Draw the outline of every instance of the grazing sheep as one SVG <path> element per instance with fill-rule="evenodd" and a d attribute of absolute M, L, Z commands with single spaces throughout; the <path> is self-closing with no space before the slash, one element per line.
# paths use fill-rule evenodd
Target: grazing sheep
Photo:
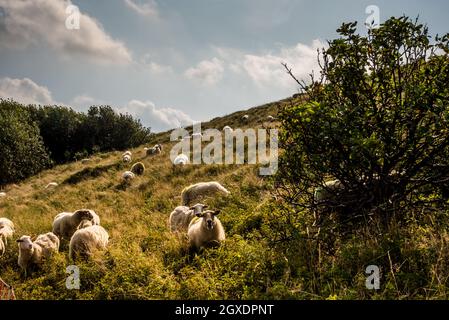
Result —
<path fill-rule="evenodd" d="M 87 258 L 93 254 L 95 250 L 102 250 L 106 249 L 109 240 L 109 236 L 106 230 L 102 227 L 98 225 L 94 225 L 81 229 L 77 230 L 73 235 L 70 241 L 69 250 L 69 255 L 72 260 L 76 260 L 78 257 Z"/>
<path fill-rule="evenodd" d="M 135 178 L 135 174 L 133 172 L 129 171 L 125 171 L 122 175 L 122 179 L 125 183 L 129 183 Z"/>
<path fill-rule="evenodd" d="M 47 184 L 45 188 L 46 189 L 53 188 L 58 186 L 58 183 L 54 182 L 51 182 Z"/>
<path fill-rule="evenodd" d="M 184 154 L 180 154 L 174 159 L 173 163 L 175 166 L 180 165 L 185 165 L 189 163 L 189 157 Z"/>
<path fill-rule="evenodd" d="M 204 209 L 209 206 L 199 203 L 189 208 L 189 207 L 185 206 L 177 206 L 174 210 L 170 215 L 169 220 L 170 228 L 171 232 L 178 231 L 186 231 L 191 221 L 197 214 L 202 213 Z"/>
<path fill-rule="evenodd" d="M 247 122 L 249 119 L 249 115 L 246 114 L 242 116 L 242 121 Z"/>
<path fill-rule="evenodd" d="M 81 160 L 81 164 L 84 164 L 89 163 L 93 160 L 92 159 L 86 158 Z"/>
<path fill-rule="evenodd" d="M 74 212 L 75 213 L 65 212 L 60 213 L 54 218 L 53 225 L 53 233 L 62 239 L 63 238 L 68 239 L 72 236 L 79 226 L 83 220 L 89 220 L 94 221 L 99 223 L 99 217 L 95 213 L 94 211 L 87 209 L 81 209 Z M 95 216 L 98 217 L 96 220 Z"/>
<path fill-rule="evenodd" d="M 190 245 L 193 250 L 198 250 L 204 247 L 210 247 L 219 246 L 221 242 L 225 240 L 225 232 L 223 227 L 220 221 L 216 216 L 219 214 L 219 210 L 214 211 L 208 210 L 202 213 L 199 213 L 196 215 L 198 218 L 191 221 L 188 228 L 188 236 Z"/>
<path fill-rule="evenodd" d="M 26 274 L 30 267 L 42 264 L 43 260 L 50 257 L 53 253 L 58 252 L 59 248 L 60 242 L 57 236 L 51 232 L 47 232 L 49 233 L 39 235 L 34 242 L 31 240 L 30 236 L 23 236 L 19 239 L 17 241 L 19 249 L 18 264 L 24 271 Z"/>
<path fill-rule="evenodd" d="M 267 120 L 271 122 L 275 120 L 276 119 L 272 116 L 270 114 L 267 118 Z"/>
<path fill-rule="evenodd" d="M 214 181 L 209 182 L 200 182 L 185 188 L 183 190 L 181 195 L 182 199 L 182 205 L 188 205 L 197 198 L 204 195 L 208 194 L 212 194 L 217 192 L 221 192 L 227 195 L 231 193 L 218 182 Z"/>
<path fill-rule="evenodd" d="M 131 159 L 131 155 L 127 154 L 125 155 L 124 155 L 122 159 L 124 163 L 128 163 L 131 162 L 132 158 Z"/>
<path fill-rule="evenodd" d="M 132 152 L 128 150 L 126 151 L 122 154 L 122 157 L 126 156 L 124 155 L 129 155 L 131 157 L 132 156 Z"/>
<path fill-rule="evenodd" d="M 343 186 L 341 182 L 337 179 L 338 180 L 334 180 L 326 181 L 323 186 L 320 186 L 316 188 L 315 187 L 314 198 L 316 202 L 320 202 L 328 200 L 332 197 L 336 195 L 336 193 L 343 188 Z"/>
<path fill-rule="evenodd" d="M 95 212 L 95 211 L 88 209 L 84 209 L 82 210 L 87 210 L 92 214 L 93 218 L 92 220 L 83 219 L 79 225 L 78 225 L 77 229 L 80 229 L 88 227 L 94 225 L 100 225 L 100 218 Z"/>
<path fill-rule="evenodd" d="M 12 221 L 6 218 L 0 218 L 0 240 L 2 240 L 3 241 L 5 246 L 7 245 L 7 239 L 12 237 L 14 233 L 14 225 Z"/>
<path fill-rule="evenodd" d="M 147 150 L 146 151 L 146 156 L 154 155 L 159 154 L 161 153 L 161 149 L 157 146 L 150 148 Z"/>
<path fill-rule="evenodd" d="M 134 164 L 133 165 L 130 171 L 135 174 L 140 175 L 142 175 L 144 173 L 145 169 L 145 167 L 143 163 L 142 162 L 138 162 Z"/>

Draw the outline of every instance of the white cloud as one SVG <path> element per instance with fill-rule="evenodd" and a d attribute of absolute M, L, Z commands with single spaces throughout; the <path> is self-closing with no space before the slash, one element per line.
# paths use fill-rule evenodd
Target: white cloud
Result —
<path fill-rule="evenodd" d="M 157 3 L 153 0 L 149 0 L 145 3 L 141 4 L 138 4 L 132 0 L 124 0 L 127 6 L 138 14 L 142 16 L 148 17 L 151 18 L 158 18 L 158 14 Z"/>
<path fill-rule="evenodd" d="M 213 85 L 217 83 L 222 79 L 224 71 L 224 62 L 218 58 L 214 57 L 213 59 L 209 60 L 203 60 L 195 67 L 190 68 L 185 71 L 185 76 L 190 79 L 199 81 L 202 85 Z"/>
<path fill-rule="evenodd" d="M 172 74 L 173 70 L 172 66 L 163 64 L 157 63 L 152 60 L 152 56 L 149 54 L 145 54 L 140 60 L 140 64 L 148 68 L 152 74 Z"/>
<path fill-rule="evenodd" d="M 180 110 L 171 108 L 157 108 L 153 102 L 149 101 L 131 100 L 127 105 L 121 108 L 117 108 L 117 111 L 124 113 L 128 113 L 133 116 L 139 118 L 145 126 L 150 126 L 153 131 L 161 131 L 192 124 L 193 120 L 186 114 Z"/>
<path fill-rule="evenodd" d="M 97 105 L 105 105 L 104 101 L 94 98 L 86 94 L 81 94 L 83 95 L 79 95 L 74 98 L 69 102 L 69 106 L 78 111 L 85 112 L 87 112 L 90 107 L 90 106 Z"/>
<path fill-rule="evenodd" d="M 107 63 L 127 64 L 132 60 L 130 52 L 123 43 L 112 38 L 104 30 L 100 23 L 93 18 L 84 13 L 80 13 L 80 28 L 72 30 L 66 29 L 66 19 L 70 16 L 66 12 L 66 8 L 73 3 L 69 0 L 0 0 L 0 5 L 5 13 L 0 26 L 0 36 L 1 40 L 0 47 L 15 48 L 26 48 L 32 45 L 40 44 L 51 48 L 66 58 L 71 58 L 79 56 L 96 62 Z"/>
<path fill-rule="evenodd" d="M 7 77 L 0 79 L 0 97 L 5 98 L 11 98 L 20 103 L 27 104 L 34 104 L 51 105 L 55 103 L 49 90 L 45 86 L 40 86 L 28 78 L 18 79 L 14 79 Z"/>

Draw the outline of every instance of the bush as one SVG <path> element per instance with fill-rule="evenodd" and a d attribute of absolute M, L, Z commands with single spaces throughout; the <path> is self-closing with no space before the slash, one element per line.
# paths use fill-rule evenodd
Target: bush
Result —
<path fill-rule="evenodd" d="M 279 144 L 286 150 L 280 160 L 277 182 L 283 198 L 298 212 L 304 208 L 313 209 L 315 213 L 336 212 L 347 222 L 357 217 L 377 216 L 386 223 L 392 215 L 403 216 L 407 207 L 445 205 L 447 193 L 446 187 L 449 176 L 449 88 L 449 36 L 430 38 L 427 27 L 406 17 L 388 19 L 379 29 L 370 29 L 367 36 L 356 34 L 356 23 L 345 23 L 337 30 L 341 37 L 329 42 L 329 47 L 321 51 L 320 59 L 321 75 L 319 80 L 313 79 L 310 85 L 298 81 L 304 91 L 304 103 L 284 108 L 280 116 L 283 128 Z M 319 202 L 314 195 L 317 187 L 322 188 L 327 197 Z M 323 186 L 324 182 L 331 179 L 338 179 L 340 184 L 333 188 Z"/>

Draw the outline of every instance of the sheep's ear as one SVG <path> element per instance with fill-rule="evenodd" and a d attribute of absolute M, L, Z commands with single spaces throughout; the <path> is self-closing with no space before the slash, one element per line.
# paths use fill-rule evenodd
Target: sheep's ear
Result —
<path fill-rule="evenodd" d="M 214 217 L 215 216 L 219 214 L 220 212 L 220 210 L 217 210 L 213 212 Z"/>
<path fill-rule="evenodd" d="M 208 208 L 208 205 L 204 205 L 203 208 L 203 209 Z"/>
<path fill-rule="evenodd" d="M 203 217 L 204 214 L 202 213 L 196 213 L 196 216 L 200 218 Z"/>
<path fill-rule="evenodd" d="M 23 242 L 23 240 L 21 239 L 17 239 L 16 242 L 19 243 Z"/>

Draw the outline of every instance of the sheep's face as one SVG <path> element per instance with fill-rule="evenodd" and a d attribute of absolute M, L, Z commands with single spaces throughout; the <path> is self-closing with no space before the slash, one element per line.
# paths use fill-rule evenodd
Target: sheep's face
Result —
<path fill-rule="evenodd" d="M 219 214 L 221 212 L 218 210 L 215 211 L 209 210 L 206 211 L 201 213 L 196 214 L 197 217 L 201 217 L 203 218 L 203 222 L 208 230 L 212 230 L 215 227 L 216 223 L 215 216 Z"/>
<path fill-rule="evenodd" d="M 209 206 L 199 203 L 193 206 L 188 209 L 193 210 L 194 214 L 196 215 L 202 213 L 204 209 L 205 209 Z"/>
<path fill-rule="evenodd" d="M 32 250 L 33 246 L 30 236 L 23 236 L 17 240 L 18 245 L 20 250 Z"/>
<path fill-rule="evenodd" d="M 93 216 L 92 212 L 89 210 L 81 209 L 83 210 L 78 210 L 76 213 L 80 216 L 81 220 L 93 220 L 94 217 Z"/>

